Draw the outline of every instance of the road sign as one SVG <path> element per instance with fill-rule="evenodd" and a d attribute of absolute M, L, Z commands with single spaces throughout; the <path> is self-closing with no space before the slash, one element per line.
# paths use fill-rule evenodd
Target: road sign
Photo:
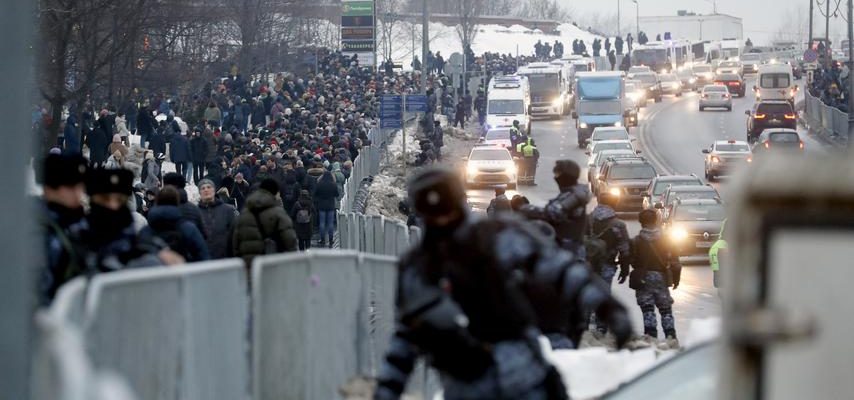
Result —
<path fill-rule="evenodd" d="M 811 49 L 807 49 L 804 53 L 803 58 L 805 63 L 811 63 L 817 61 L 818 57 L 818 54 L 815 50 Z"/>
<path fill-rule="evenodd" d="M 408 95 L 406 98 L 406 112 L 428 112 L 428 99 L 426 95 Z"/>
<path fill-rule="evenodd" d="M 402 95 L 384 95 L 381 97 L 380 108 L 380 128 L 401 129 L 403 126 L 403 112 Z"/>

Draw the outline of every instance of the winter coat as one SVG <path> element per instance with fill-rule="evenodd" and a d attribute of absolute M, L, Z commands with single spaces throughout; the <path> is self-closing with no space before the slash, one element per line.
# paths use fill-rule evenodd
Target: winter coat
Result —
<path fill-rule="evenodd" d="M 127 126 L 127 121 L 125 117 L 117 116 L 115 120 L 116 128 L 116 133 L 118 134 L 122 137 L 128 137 L 130 133 Z"/>
<path fill-rule="evenodd" d="M 126 159 L 128 155 L 129 151 L 129 150 L 125 145 L 120 142 L 115 142 L 114 140 L 109 146 L 108 150 L 111 155 L 118 151 L 121 153 L 123 159 Z"/>
<path fill-rule="evenodd" d="M 144 229 L 149 231 L 167 243 L 172 250 L 180 254 L 189 262 L 204 261 L 210 259 L 210 255 L 206 244 L 201 233 L 192 223 L 183 219 L 180 210 L 177 206 L 154 206 L 148 213 L 148 226 Z"/>
<path fill-rule="evenodd" d="M 144 163 L 143 168 L 147 170 L 145 179 L 144 179 L 143 183 L 146 189 L 154 191 L 160 187 L 161 177 L 161 168 L 159 164 L 154 160 L 146 160 Z"/>
<path fill-rule="evenodd" d="M 287 171 L 284 176 L 283 181 L 280 186 L 280 193 L 285 210 L 291 210 L 299 198 L 302 187 L 297 180 L 297 174 L 293 171 Z"/>
<path fill-rule="evenodd" d="M 155 130 L 155 120 L 148 108 L 141 108 L 137 117 L 137 130 L 140 135 L 147 136 L 153 134 Z"/>
<path fill-rule="evenodd" d="M 110 143 L 110 139 L 105 131 L 100 125 L 93 130 L 89 136 L 88 141 L 90 152 L 89 157 L 91 162 L 96 163 L 102 163 L 106 161 L 109 155 L 108 150 Z"/>
<path fill-rule="evenodd" d="M 332 165 L 332 173 L 337 185 L 339 194 L 339 199 L 344 193 L 344 187 L 346 182 L 346 178 L 342 172 L 340 163 L 337 162 Z"/>
<path fill-rule="evenodd" d="M 207 149 L 205 155 L 205 163 L 212 163 L 216 161 L 217 157 L 217 146 L 216 139 L 211 131 L 207 131 L 201 135 L 205 142 Z"/>
<path fill-rule="evenodd" d="M 232 238 L 232 254 L 243 258 L 246 264 L 250 266 L 254 256 L 265 255 L 265 238 L 274 239 L 278 252 L 297 251 L 297 238 L 292 221 L 280 204 L 276 197 L 264 190 L 257 190 L 249 196 L 246 202 L 246 207 L 237 220 Z"/>
<path fill-rule="evenodd" d="M 221 259 L 230 256 L 231 247 L 230 242 L 237 214 L 234 208 L 230 205 L 225 203 L 216 197 L 213 202 L 199 202 L 198 206 L 201 211 L 205 229 L 207 229 L 207 244 L 212 259 Z"/>
<path fill-rule="evenodd" d="M 149 144 L 149 148 L 155 155 L 162 154 L 166 154 L 166 141 L 164 135 L 159 133 L 154 133 L 148 137 Z"/>
<path fill-rule="evenodd" d="M 315 189 L 317 185 L 318 181 L 325 171 L 323 168 L 310 168 L 306 173 L 303 184 L 303 189 L 307 190 L 312 194 L 312 198 Z"/>
<path fill-rule="evenodd" d="M 219 124 L 222 119 L 222 112 L 218 107 L 214 106 L 215 107 L 209 107 L 205 110 L 204 115 L 204 119 L 209 122 L 213 122 Z"/>
<path fill-rule="evenodd" d="M 321 177 L 314 189 L 312 197 L 318 211 L 335 211 L 337 200 L 340 195 L 338 190 L 338 186 L 330 172 Z"/>
<path fill-rule="evenodd" d="M 207 141 L 202 137 L 198 136 L 194 136 L 190 140 L 191 158 L 192 164 L 200 165 L 205 163 L 208 149 Z"/>
<path fill-rule="evenodd" d="M 191 162 L 191 155 L 189 142 L 186 137 L 180 134 L 174 134 L 170 142 L 170 158 L 172 162 L 179 163 Z"/>
<path fill-rule="evenodd" d="M 237 207 L 239 210 L 243 210 L 251 189 L 250 183 L 245 179 L 241 182 L 234 181 L 234 182 L 229 189 L 229 192 L 232 198 L 236 200 Z"/>
<path fill-rule="evenodd" d="M 313 235 L 313 229 L 312 222 L 305 223 L 298 223 L 297 216 L 300 210 L 308 210 L 310 217 L 310 221 L 313 221 L 317 212 L 310 196 L 300 197 L 300 199 L 294 205 L 291 212 L 291 217 L 294 222 L 295 229 L 297 237 L 302 240 L 310 240 Z"/>
<path fill-rule="evenodd" d="M 67 152 L 74 153 L 80 153 L 80 138 L 79 127 L 76 116 L 74 114 L 70 114 L 67 119 L 64 131 L 65 144 Z"/>

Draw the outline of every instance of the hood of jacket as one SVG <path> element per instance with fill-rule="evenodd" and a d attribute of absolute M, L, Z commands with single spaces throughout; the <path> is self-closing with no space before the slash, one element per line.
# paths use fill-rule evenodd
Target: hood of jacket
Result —
<path fill-rule="evenodd" d="M 276 206 L 277 200 L 272 194 L 262 189 L 258 189 L 247 198 L 246 206 L 250 212 L 258 213 Z"/>
<path fill-rule="evenodd" d="M 650 242 L 655 241 L 661 238 L 662 234 L 660 229 L 656 228 L 642 228 L 640 232 L 639 231 L 639 236 L 643 239 Z"/>
<path fill-rule="evenodd" d="M 611 207 L 600 205 L 598 205 L 591 214 L 591 217 L 594 222 L 599 222 L 606 221 L 613 218 L 617 217 L 616 213 Z"/>
<path fill-rule="evenodd" d="M 310 175 L 314 177 L 320 177 L 326 171 L 322 168 L 312 168 L 307 171 L 308 176 L 309 175 Z"/>
<path fill-rule="evenodd" d="M 163 230 L 174 229 L 180 221 L 182 217 L 181 211 L 177 206 L 167 205 L 159 205 L 152 208 L 147 215 L 148 222 L 151 227 L 156 230 Z"/>
<path fill-rule="evenodd" d="M 337 171 L 341 171 L 341 166 L 340 162 L 334 162 L 332 165 L 332 171 L 337 172 Z"/>

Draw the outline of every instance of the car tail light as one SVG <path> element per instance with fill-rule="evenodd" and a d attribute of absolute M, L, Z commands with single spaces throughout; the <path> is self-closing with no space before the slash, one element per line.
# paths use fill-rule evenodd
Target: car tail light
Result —
<path fill-rule="evenodd" d="M 802 141 L 799 142 L 799 147 L 800 149 L 804 149 L 804 142 Z"/>
<path fill-rule="evenodd" d="M 749 163 L 752 163 L 752 157 L 749 157 L 745 160 Z"/>
<path fill-rule="evenodd" d="M 796 119 L 796 118 L 795 114 L 785 114 L 785 119 Z"/>
<path fill-rule="evenodd" d="M 722 96 L 725 98 L 730 98 L 730 94 L 728 93 L 726 93 Z"/>
<path fill-rule="evenodd" d="M 754 117 L 756 119 L 765 119 L 766 117 L 766 115 L 764 114 L 755 114 Z"/>

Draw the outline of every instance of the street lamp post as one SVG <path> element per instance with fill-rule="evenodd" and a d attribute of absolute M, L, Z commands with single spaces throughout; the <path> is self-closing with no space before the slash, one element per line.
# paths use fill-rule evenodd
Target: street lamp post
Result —
<path fill-rule="evenodd" d="M 635 41 L 637 41 L 640 35 L 639 18 L 639 1 L 637 0 L 631 0 L 635 3 L 636 7 L 636 32 Z"/>
<path fill-rule="evenodd" d="M 621 36 L 621 0 L 617 0 L 617 19 L 618 37 Z"/>
<path fill-rule="evenodd" d="M 854 26 L 851 21 L 854 21 L 854 0 L 848 0 L 847 13 L 848 30 L 847 34 L 848 38 L 848 50 L 849 54 L 847 63 L 849 68 L 849 84 L 847 100 L 848 102 L 848 139 L 847 141 L 849 149 L 853 147 L 852 142 L 854 139 L 854 101 L 851 97 L 854 92 L 854 79 L 850 79 L 850 75 L 854 72 Z"/>

